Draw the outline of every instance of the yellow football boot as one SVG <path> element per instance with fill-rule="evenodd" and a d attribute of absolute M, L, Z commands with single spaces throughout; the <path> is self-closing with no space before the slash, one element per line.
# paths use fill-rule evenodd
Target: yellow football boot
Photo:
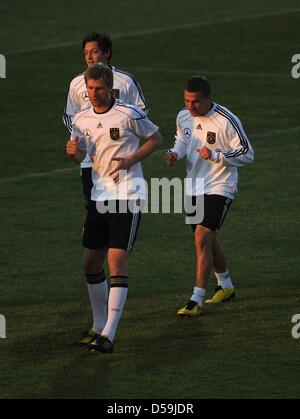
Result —
<path fill-rule="evenodd" d="M 224 289 L 220 286 L 218 286 L 215 290 L 211 298 L 206 300 L 205 299 L 205 304 L 217 304 L 228 301 L 235 298 L 235 289 L 233 288 L 224 288 Z"/>
<path fill-rule="evenodd" d="M 177 315 L 183 317 L 196 317 L 200 315 L 201 313 L 201 308 L 197 303 L 197 302 L 190 300 L 187 304 L 186 306 L 179 310 L 178 309 Z"/>

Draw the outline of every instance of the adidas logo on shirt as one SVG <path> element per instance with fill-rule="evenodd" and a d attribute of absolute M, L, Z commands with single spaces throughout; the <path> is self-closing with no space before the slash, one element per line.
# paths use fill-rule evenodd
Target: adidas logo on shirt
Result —
<path fill-rule="evenodd" d="M 101 122 L 100 122 L 97 127 L 98 128 L 103 128 L 103 126 Z"/>
<path fill-rule="evenodd" d="M 202 130 L 202 127 L 200 123 L 196 128 L 198 130 Z"/>

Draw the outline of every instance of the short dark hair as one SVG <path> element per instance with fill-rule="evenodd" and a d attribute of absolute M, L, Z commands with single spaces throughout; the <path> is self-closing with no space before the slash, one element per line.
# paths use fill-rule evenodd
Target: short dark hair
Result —
<path fill-rule="evenodd" d="M 113 53 L 112 48 L 112 43 L 111 38 L 107 35 L 94 32 L 92 32 L 85 37 L 82 42 L 82 48 L 84 49 L 87 43 L 90 42 L 97 42 L 99 49 L 104 53 L 105 53 L 109 52 L 110 54 L 108 58 L 108 62 L 111 58 Z"/>
<path fill-rule="evenodd" d="M 196 75 L 189 79 L 186 83 L 185 90 L 189 92 L 201 92 L 204 97 L 209 97 L 211 93 L 211 87 L 209 82 L 207 78 L 200 76 Z"/>
<path fill-rule="evenodd" d="M 87 83 L 87 80 L 91 79 L 96 80 L 102 79 L 105 82 L 106 86 L 112 88 L 113 86 L 113 74 L 111 68 L 107 65 L 103 63 L 98 63 L 87 69 L 84 73 L 85 82 Z"/>

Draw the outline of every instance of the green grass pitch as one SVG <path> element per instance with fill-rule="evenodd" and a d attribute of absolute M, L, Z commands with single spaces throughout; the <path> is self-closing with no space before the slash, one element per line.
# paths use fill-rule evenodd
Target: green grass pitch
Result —
<path fill-rule="evenodd" d="M 1 235 L 0 272 L 0 312 L 7 318 L 7 339 L 0 339 L 0 398 L 300 398 L 299 342 L 291 337 L 291 317 L 299 311 L 299 225 L 300 81 L 291 77 L 291 57 L 300 51 L 300 6 L 297 0 L 236 1 L 232 0 L 148 1 L 143 0 L 99 2 L 73 0 L 45 2 L 6 0 L 0 3 L 0 51 L 7 59 L 7 78 L 0 80 L 1 149 L 0 156 Z M 114 355 L 97 356 L 72 348 L 70 344 L 80 332 L 90 326 L 91 315 L 81 265 L 81 232 L 84 215 L 78 172 L 67 159 L 64 152 L 67 135 L 61 116 L 70 79 L 84 69 L 80 48 L 81 37 L 93 30 L 108 32 L 114 40 L 113 64 L 136 75 L 151 106 L 151 119 L 160 126 L 167 146 L 173 142 L 176 114 L 183 104 L 182 91 L 185 80 L 195 73 L 205 74 L 212 81 L 215 100 L 229 108 L 240 117 L 256 152 L 254 165 L 240 170 L 239 194 L 220 234 L 237 290 L 237 301 L 214 308 L 207 308 L 204 316 L 196 320 L 176 319 L 176 311 L 188 298 L 193 285 L 195 258 L 191 232 L 181 215 L 148 215 L 144 217 L 131 263 L 129 296 L 118 332 Z M 184 162 L 169 171 L 163 166 L 162 153 L 150 157 L 143 165 L 146 178 L 184 176 Z M 211 278 L 210 292 L 216 284 Z"/>

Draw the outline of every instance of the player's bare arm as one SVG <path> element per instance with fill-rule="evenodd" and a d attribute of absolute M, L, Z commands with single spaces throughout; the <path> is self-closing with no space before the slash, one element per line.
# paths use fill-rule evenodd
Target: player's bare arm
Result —
<path fill-rule="evenodd" d="M 66 152 L 69 157 L 75 162 L 79 164 L 84 160 L 86 156 L 86 152 L 84 151 L 79 150 L 78 147 L 79 138 L 77 137 L 73 138 L 72 138 L 67 142 L 66 147 Z"/>
<path fill-rule="evenodd" d="M 145 143 L 140 148 L 137 152 L 125 158 L 121 157 L 117 157 L 112 160 L 117 162 L 116 166 L 109 174 L 117 184 L 120 179 L 119 172 L 122 170 L 129 170 L 133 165 L 146 158 L 161 147 L 163 143 L 163 139 L 160 133 L 158 131 L 150 137 L 146 139 Z"/>

